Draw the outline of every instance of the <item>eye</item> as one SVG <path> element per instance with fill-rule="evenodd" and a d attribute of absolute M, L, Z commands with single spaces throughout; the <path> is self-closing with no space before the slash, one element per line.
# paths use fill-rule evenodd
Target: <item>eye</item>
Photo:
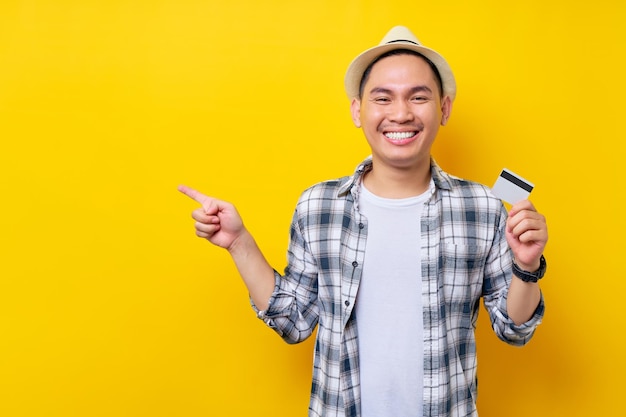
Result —
<path fill-rule="evenodd" d="M 411 100 L 411 101 L 416 102 L 425 102 L 429 100 L 429 98 L 425 96 L 414 96 Z"/>
<path fill-rule="evenodd" d="M 386 104 L 392 101 L 387 97 L 383 96 L 379 96 L 381 97 L 375 97 L 371 100 L 374 102 L 380 104 Z"/>

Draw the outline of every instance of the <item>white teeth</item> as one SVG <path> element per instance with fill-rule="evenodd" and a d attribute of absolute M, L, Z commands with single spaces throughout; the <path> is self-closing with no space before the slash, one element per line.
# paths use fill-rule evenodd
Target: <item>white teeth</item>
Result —
<path fill-rule="evenodd" d="M 415 132 L 388 132 L 384 135 L 390 139 L 395 140 L 400 140 L 409 138 L 415 135 Z"/>

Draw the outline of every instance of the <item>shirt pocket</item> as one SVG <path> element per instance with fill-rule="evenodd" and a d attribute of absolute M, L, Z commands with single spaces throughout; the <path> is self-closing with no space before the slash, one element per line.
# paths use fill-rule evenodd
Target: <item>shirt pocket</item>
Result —
<path fill-rule="evenodd" d="M 482 289 L 483 272 L 489 249 L 487 246 L 475 245 L 466 245 L 450 243 L 444 243 L 441 247 L 439 263 L 440 276 L 445 296 L 448 301 L 462 302 L 469 301 L 473 304 L 474 300 L 480 297 Z"/>

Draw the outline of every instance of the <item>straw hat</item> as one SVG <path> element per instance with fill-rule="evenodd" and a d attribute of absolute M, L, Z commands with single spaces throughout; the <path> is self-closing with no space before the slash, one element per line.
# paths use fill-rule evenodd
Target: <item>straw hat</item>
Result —
<path fill-rule="evenodd" d="M 373 61 L 383 54 L 390 51 L 398 49 L 407 49 L 420 53 L 431 61 L 438 70 L 442 81 L 443 93 L 444 96 L 449 96 L 451 100 L 454 100 L 456 93 L 456 83 L 452 72 L 446 60 L 437 52 L 420 44 L 416 36 L 407 28 L 403 26 L 396 26 L 387 33 L 378 46 L 373 47 L 363 52 L 355 58 L 349 66 L 345 78 L 345 87 L 347 95 L 351 99 L 358 98 L 361 80 L 366 69 Z"/>

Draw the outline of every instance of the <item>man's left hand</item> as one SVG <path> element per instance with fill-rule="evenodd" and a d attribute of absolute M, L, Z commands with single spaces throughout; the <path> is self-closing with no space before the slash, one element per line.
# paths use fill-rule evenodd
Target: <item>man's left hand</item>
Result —
<path fill-rule="evenodd" d="M 509 216 L 506 227 L 506 235 L 507 241 L 513 252 L 515 262 L 521 269 L 532 272 L 536 271 L 540 265 L 540 258 L 543 252 L 548 239 L 548 234 L 546 220 L 544 216 L 537 211 L 531 202 L 526 199 L 513 205 L 509 212 Z"/>

